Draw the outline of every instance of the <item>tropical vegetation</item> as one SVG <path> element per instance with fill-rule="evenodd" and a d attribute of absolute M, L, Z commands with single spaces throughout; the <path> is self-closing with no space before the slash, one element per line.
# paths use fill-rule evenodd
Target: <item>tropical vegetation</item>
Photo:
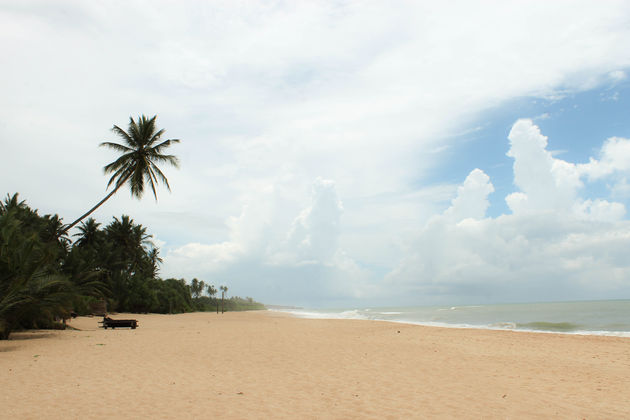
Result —
<path fill-rule="evenodd" d="M 115 217 L 104 227 L 90 217 L 79 225 L 73 243 L 65 233 L 60 234 L 63 224 L 57 215 L 40 215 L 15 194 L 0 202 L 0 339 L 6 339 L 12 331 L 27 328 L 64 328 L 63 320 L 74 314 L 91 314 L 96 303 L 105 302 L 108 312 L 158 313 L 177 313 L 197 311 L 227 311 L 265 309 L 263 305 L 250 298 L 231 297 L 225 300 L 226 286 L 219 286 L 223 296 L 215 297 L 218 288 L 195 278 L 189 283 L 184 279 L 170 278 L 162 279 L 159 274 L 162 259 L 146 228 L 126 215 Z"/>
<path fill-rule="evenodd" d="M 105 174 L 111 174 L 107 187 L 114 186 L 113 190 L 95 206 L 71 224 L 64 225 L 58 215 L 39 215 L 37 210 L 31 208 L 15 194 L 0 202 L 0 339 L 7 339 L 12 331 L 28 328 L 64 328 L 66 319 L 75 315 L 92 313 L 96 307 L 106 307 L 108 312 L 175 313 L 195 311 L 229 310 L 264 309 L 263 305 L 248 298 L 233 297 L 226 300 L 227 286 L 221 285 L 221 300 L 216 296 L 216 287 L 194 278 L 189 285 L 185 279 L 168 278 L 163 280 L 159 274 L 162 259 L 146 228 L 127 215 L 116 217 L 104 227 L 93 218 L 85 219 L 124 185 L 128 185 L 132 196 L 141 198 L 146 187 L 150 188 L 157 201 L 156 184 L 163 183 L 170 190 L 167 178 L 157 165 L 165 163 L 178 167 L 178 158 L 164 153 L 171 144 L 178 143 L 177 139 L 161 140 L 164 130 L 158 130 L 155 124 L 156 116 L 148 118 L 144 115 L 135 120 L 131 117 L 127 131 L 115 125 L 112 130 L 123 140 L 122 144 L 106 142 L 100 144 L 122 153 L 117 159 L 104 167 Z M 76 226 L 77 233 L 69 237 L 70 229 Z"/>

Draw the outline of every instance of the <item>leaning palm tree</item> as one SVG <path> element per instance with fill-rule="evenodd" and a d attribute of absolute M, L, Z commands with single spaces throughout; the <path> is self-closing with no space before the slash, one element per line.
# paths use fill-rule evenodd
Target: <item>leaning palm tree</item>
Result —
<path fill-rule="evenodd" d="M 162 181 L 170 192 L 170 187 L 167 179 L 157 165 L 159 163 L 168 163 L 179 168 L 179 162 L 176 156 L 162 153 L 172 144 L 179 143 L 180 139 L 170 139 L 162 141 L 161 137 L 165 133 L 164 129 L 157 130 L 155 123 L 157 115 L 150 118 L 143 115 L 136 122 L 131 116 L 127 132 L 116 125 L 111 130 L 123 139 L 123 144 L 104 142 L 99 145 L 104 146 L 122 153 L 118 159 L 104 167 L 104 172 L 112 175 L 108 183 L 107 188 L 113 185 L 114 189 L 102 200 L 87 212 L 70 224 L 64 227 L 64 233 L 68 231 L 78 223 L 97 209 L 124 185 L 128 184 L 132 196 L 141 199 L 145 189 L 145 184 L 149 185 L 157 202 L 156 184 Z"/>

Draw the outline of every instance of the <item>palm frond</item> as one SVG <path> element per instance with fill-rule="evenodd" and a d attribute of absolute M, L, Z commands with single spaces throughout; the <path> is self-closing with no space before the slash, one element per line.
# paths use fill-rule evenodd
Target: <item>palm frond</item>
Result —
<path fill-rule="evenodd" d="M 132 136 L 124 130 L 118 126 L 114 125 L 111 130 L 120 137 L 131 147 L 135 147 L 136 145 Z"/>
<path fill-rule="evenodd" d="M 131 191 L 132 196 L 140 198 L 143 194 L 144 190 L 144 179 L 143 172 L 140 168 L 141 162 L 138 162 L 138 167 L 137 165 L 129 179 Z"/>
<path fill-rule="evenodd" d="M 147 146 L 151 146 L 152 145 L 156 142 L 160 140 L 160 137 L 164 134 L 166 130 L 164 129 L 162 129 L 157 132 L 151 135 L 151 136 L 147 143 Z"/>
<path fill-rule="evenodd" d="M 149 166 L 146 172 L 146 177 L 148 180 L 156 201 L 157 201 L 157 195 L 155 185 L 157 182 L 157 180 L 151 166 Z"/>
<path fill-rule="evenodd" d="M 105 166 L 103 170 L 105 174 L 110 173 L 129 166 L 133 161 L 134 154 L 133 153 L 128 153 L 121 156 L 113 162 Z"/>
<path fill-rule="evenodd" d="M 152 156 L 152 160 L 153 160 L 160 163 L 168 163 L 175 167 L 175 168 L 179 168 L 179 160 L 176 156 L 172 155 L 160 155 L 156 156 Z"/>
<path fill-rule="evenodd" d="M 157 173 L 157 178 L 163 183 L 164 183 L 168 190 L 170 191 L 170 186 L 166 177 L 159 168 L 155 164 L 151 164 L 151 169 Z"/>
<path fill-rule="evenodd" d="M 152 152 L 157 153 L 155 154 L 160 154 L 163 148 L 169 147 L 171 144 L 180 143 L 180 139 L 168 139 L 157 145 L 152 147 Z"/>
<path fill-rule="evenodd" d="M 109 148 L 122 153 L 131 153 L 135 150 L 131 148 L 117 143 L 109 142 L 103 142 L 98 145 L 100 146 Z"/>
<path fill-rule="evenodd" d="M 113 184 L 115 183 L 116 187 L 117 187 L 123 183 L 128 179 L 129 175 L 131 172 L 130 168 L 126 167 L 122 167 L 113 174 L 109 181 L 107 185 L 107 189 L 108 188 Z"/>

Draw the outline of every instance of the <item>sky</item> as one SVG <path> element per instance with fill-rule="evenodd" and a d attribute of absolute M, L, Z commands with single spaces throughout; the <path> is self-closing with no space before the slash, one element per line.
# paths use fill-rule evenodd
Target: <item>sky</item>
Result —
<path fill-rule="evenodd" d="M 264 303 L 316 307 L 431 305 L 630 298 L 630 14 L 630 3 L 623 1 L 291 1 L 111 1 L 107 2 L 0 0 L 0 148 L 0 195 L 16 193 L 41 214 L 57 214 L 69 223 L 105 196 L 108 179 L 101 169 L 117 155 L 97 145 L 104 141 L 119 141 L 111 129 L 114 124 L 125 128 L 130 117 L 155 115 L 167 138 L 181 139 L 170 151 L 181 159 L 181 168 L 163 167 L 172 189 L 159 188 L 157 203 L 150 193 L 138 201 L 122 190 L 92 215 L 103 225 L 125 213 L 149 229 L 164 261 L 160 275 L 228 286 L 230 295 L 249 296 Z"/>

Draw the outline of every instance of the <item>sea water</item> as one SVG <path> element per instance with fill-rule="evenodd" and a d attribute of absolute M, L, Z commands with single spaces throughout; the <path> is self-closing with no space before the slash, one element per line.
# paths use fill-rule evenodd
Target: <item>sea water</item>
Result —
<path fill-rule="evenodd" d="M 605 335 L 630 337 L 630 300 L 608 300 L 606 301 L 590 301 L 480 305 L 446 306 L 389 307 L 350 308 L 331 310 L 316 310 L 298 309 L 284 310 L 297 316 L 310 318 L 380 320 L 385 321 L 435 326 L 467 328 L 499 329 L 576 334 Z"/>

